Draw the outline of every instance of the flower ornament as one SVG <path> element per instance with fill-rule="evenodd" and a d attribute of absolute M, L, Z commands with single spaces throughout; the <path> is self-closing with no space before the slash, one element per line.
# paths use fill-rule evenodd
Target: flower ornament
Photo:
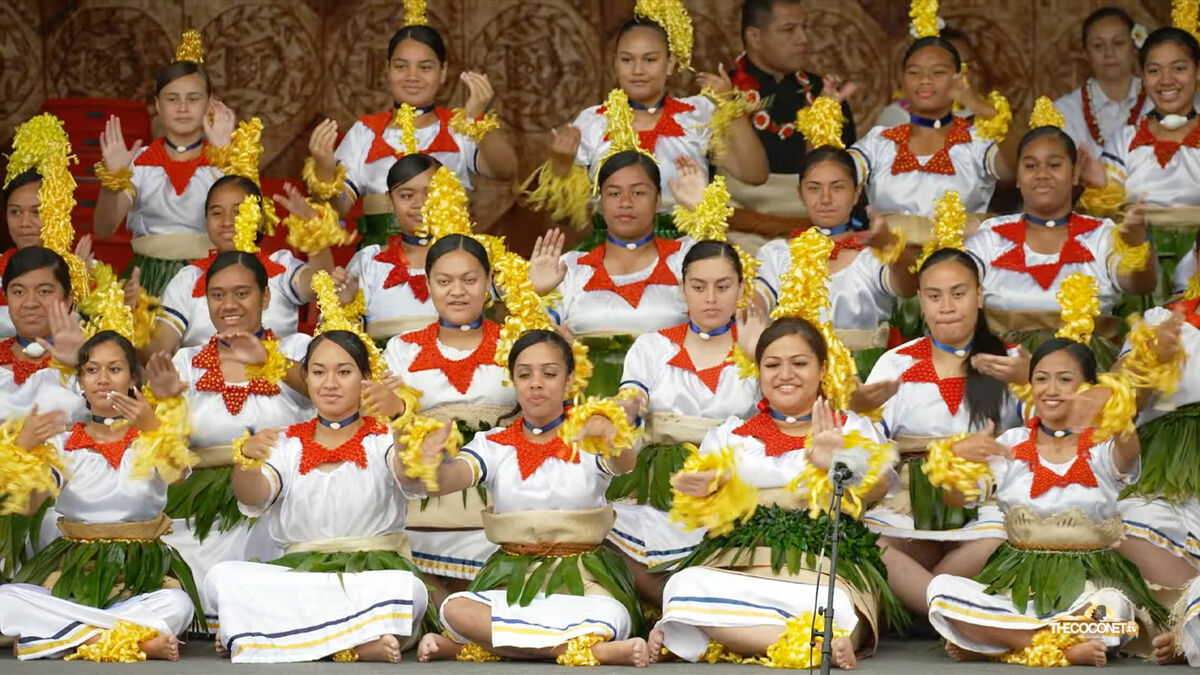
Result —
<path fill-rule="evenodd" d="M 1140 50 L 1148 36 L 1148 29 L 1143 25 L 1137 22 L 1130 31 L 1130 36 L 1135 46 Z"/>

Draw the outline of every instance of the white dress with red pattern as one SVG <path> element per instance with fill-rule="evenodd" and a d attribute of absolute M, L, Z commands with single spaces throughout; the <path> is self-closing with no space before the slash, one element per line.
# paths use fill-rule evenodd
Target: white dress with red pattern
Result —
<path fill-rule="evenodd" d="M 11 318 L 8 304 L 6 296 L 0 290 L 0 338 L 4 338 L 16 335 L 16 330 Z M 4 252 L 0 257 L 0 277 L 2 277 L 3 273 L 12 257 L 19 250 L 14 247 Z"/>
<path fill-rule="evenodd" d="M 951 437 L 959 433 L 979 430 L 970 424 L 970 412 L 965 393 L 966 377 L 939 378 L 933 366 L 932 356 L 933 346 L 929 337 L 923 337 L 904 344 L 887 352 L 878 359 L 866 383 L 899 380 L 899 389 L 882 407 L 884 432 L 901 447 L 902 457 L 910 444 L 921 448 L 912 452 L 916 455 L 923 455 L 928 441 Z M 901 505 L 908 500 L 904 484 L 899 501 L 887 500 L 871 509 L 863 516 L 863 524 L 880 535 L 902 538 L 942 541 L 958 541 L 1004 537 L 1003 516 L 993 503 L 980 504 L 976 517 L 961 528 L 946 530 L 916 530 L 912 513 Z M 1020 426 L 1023 419 L 1017 402 L 1005 388 L 997 432 Z M 910 470 L 919 470 L 920 464 L 908 464 Z M 1015 347 L 1009 354 L 1016 355 Z"/>
<path fill-rule="evenodd" d="M 81 395 L 77 380 L 73 375 L 64 380 L 61 372 L 50 365 L 51 357 L 47 354 L 36 361 L 24 361 L 16 359 L 16 353 L 23 349 L 15 336 L 0 341 L 0 421 L 27 416 L 36 404 L 40 413 L 59 411 L 66 413 L 69 421 L 84 421 L 88 416 L 85 401 Z"/>
<path fill-rule="evenodd" d="M 398 242 L 384 249 L 377 245 L 368 246 L 356 252 L 347 265 L 347 273 L 357 276 L 366 302 L 366 330 L 373 339 L 382 340 L 422 327 L 438 317 L 430 297 L 428 283 L 423 268 L 412 267 L 405 257 Z"/>
<path fill-rule="evenodd" d="M 889 128 L 875 127 L 848 150 L 857 162 L 859 184 L 865 184 L 868 201 L 881 213 L 933 216 L 934 202 L 948 190 L 958 191 L 967 213 L 985 212 L 995 189 L 997 144 L 993 141 L 978 138 L 969 123 L 956 117 L 943 148 L 931 156 L 916 156 L 907 145 L 912 130 L 907 124 Z"/>
<path fill-rule="evenodd" d="M 165 145 L 165 139 L 159 138 L 140 150 L 133 160 L 132 173 L 132 189 L 126 193 L 132 201 L 126 220 L 126 227 L 135 238 L 140 236 L 173 233 L 190 233 L 207 236 L 205 202 L 210 188 L 224 173 L 210 164 L 204 151 L 192 160 L 176 161 L 169 158 Z"/>
<path fill-rule="evenodd" d="M 161 299 L 163 310 L 157 320 L 180 334 L 180 347 L 191 347 L 205 344 L 216 332 L 210 317 L 205 290 L 205 274 L 216 258 L 215 252 L 207 258 L 195 261 L 178 271 L 164 289 Z M 306 304 L 298 297 L 293 284 L 296 274 L 306 263 L 298 258 L 288 249 L 280 249 L 268 255 L 264 252 L 257 254 L 267 272 L 270 302 L 262 317 L 264 327 L 271 330 L 279 337 L 286 337 L 297 332 L 300 308 Z"/>
<path fill-rule="evenodd" d="M 389 125 L 394 116 L 394 111 L 390 110 L 364 116 L 355 122 L 343 138 L 335 151 L 335 159 L 347 169 L 347 184 L 353 191 L 356 198 L 368 194 L 387 194 L 387 173 L 397 159 L 407 154 L 400 127 Z M 467 191 L 472 190 L 472 174 L 477 171 L 478 147 L 472 139 L 451 129 L 449 124 L 454 111 L 438 106 L 434 111 L 437 119 L 435 123 L 415 130 L 416 142 L 420 153 L 429 155 L 454 172 Z"/>
<path fill-rule="evenodd" d="M 652 129 L 638 132 L 640 147 L 653 154 L 657 160 L 660 171 L 662 200 L 659 211 L 669 213 L 675 203 L 668 183 L 677 176 L 674 160 L 681 156 L 690 157 L 706 171 L 708 164 L 707 155 L 711 134 L 710 123 L 716 106 L 706 96 L 694 96 L 681 99 L 667 96 L 662 105 L 663 113 Z M 604 114 L 605 107 L 601 105 L 585 108 L 571 124 L 581 130 L 581 140 L 576 155 L 575 163 L 586 167 L 590 177 L 595 178 L 600 168 L 597 163 L 608 151 L 611 144 L 607 138 L 607 121 Z"/>

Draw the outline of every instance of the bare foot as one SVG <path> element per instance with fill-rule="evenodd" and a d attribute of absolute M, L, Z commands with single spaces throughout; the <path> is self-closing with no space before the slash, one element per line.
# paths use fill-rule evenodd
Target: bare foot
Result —
<path fill-rule="evenodd" d="M 1093 665 L 1097 667 L 1103 667 L 1107 662 L 1107 649 L 1103 642 L 1096 640 L 1090 640 L 1074 646 L 1066 650 L 1065 655 L 1069 662 L 1075 665 Z"/>
<path fill-rule="evenodd" d="M 214 643 L 214 650 L 217 655 L 222 658 L 227 658 L 231 655 L 223 643 L 222 637 L 218 634 L 215 638 Z"/>
<path fill-rule="evenodd" d="M 843 669 L 850 670 L 856 668 L 857 662 L 852 643 L 848 636 L 841 636 L 833 639 L 832 644 L 832 652 L 833 665 Z"/>
<path fill-rule="evenodd" d="M 663 631 L 656 628 L 650 632 L 647 645 L 649 664 L 656 664 L 662 655 L 664 636 Z"/>
<path fill-rule="evenodd" d="M 401 656 L 399 640 L 394 635 L 384 635 L 372 641 L 357 646 L 353 649 L 359 656 L 360 660 L 365 661 L 393 663 L 399 663 Z"/>
<path fill-rule="evenodd" d="M 953 643 L 947 642 L 945 649 L 948 655 L 954 660 L 959 662 L 976 661 L 984 661 L 989 660 L 989 657 L 983 654 L 967 650 Z"/>
<path fill-rule="evenodd" d="M 1153 650 L 1152 661 L 1158 664 L 1163 665 L 1184 663 L 1186 659 L 1183 654 L 1176 652 L 1176 636 L 1172 632 L 1167 632 L 1154 637 L 1152 642 L 1153 646 Z"/>
<path fill-rule="evenodd" d="M 146 655 L 148 659 L 175 661 L 179 661 L 179 642 L 177 637 L 172 634 L 163 635 L 159 634 L 149 639 L 144 641 L 139 645 L 141 649 Z"/>
<path fill-rule="evenodd" d="M 625 640 L 612 642 L 600 642 L 592 647 L 592 653 L 603 665 L 633 665 L 640 668 L 649 665 L 650 661 L 648 646 L 645 640 L 641 638 L 634 638 Z"/>
<path fill-rule="evenodd" d="M 422 663 L 439 660 L 454 660 L 464 646 L 442 635 L 434 633 L 430 633 L 423 636 L 418 647 L 418 661 Z"/>

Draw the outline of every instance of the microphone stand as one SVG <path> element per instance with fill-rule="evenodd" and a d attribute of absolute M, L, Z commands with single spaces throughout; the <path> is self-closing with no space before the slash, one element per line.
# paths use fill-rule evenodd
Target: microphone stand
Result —
<path fill-rule="evenodd" d="M 829 475 L 834 488 L 830 515 L 832 522 L 832 536 L 828 593 L 826 606 L 818 610 L 824 619 L 822 649 L 821 675 L 829 675 L 831 671 L 835 588 L 840 535 L 840 509 L 845 485 L 852 477 L 852 471 L 842 463 L 834 466 Z M 818 636 L 814 631 L 813 640 Z"/>

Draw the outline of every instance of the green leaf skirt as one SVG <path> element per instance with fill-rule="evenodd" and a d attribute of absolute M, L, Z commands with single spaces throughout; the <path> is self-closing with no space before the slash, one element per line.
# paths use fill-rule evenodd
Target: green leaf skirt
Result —
<path fill-rule="evenodd" d="M 1194 403 L 1177 409 L 1140 426 L 1138 432 L 1141 445 L 1141 473 L 1138 482 L 1122 491 L 1122 498 L 1133 495 L 1151 499 L 1163 498 L 1176 505 L 1200 494 L 1200 403 Z"/>
<path fill-rule="evenodd" d="M 215 526 L 221 532 L 225 532 L 250 519 L 239 510 L 232 488 L 232 466 L 206 468 L 194 470 L 183 482 L 168 487 L 168 499 L 165 511 L 170 518 L 187 519 L 198 540 L 203 542 Z"/>

